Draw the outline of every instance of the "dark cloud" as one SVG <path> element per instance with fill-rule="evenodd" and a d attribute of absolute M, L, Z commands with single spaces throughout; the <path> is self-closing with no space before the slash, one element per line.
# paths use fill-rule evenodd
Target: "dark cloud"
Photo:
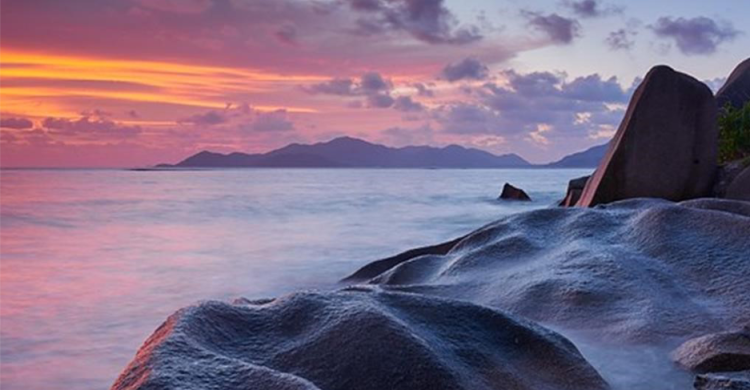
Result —
<path fill-rule="evenodd" d="M 178 120 L 178 123 L 187 124 L 192 124 L 198 126 L 213 126 L 222 124 L 226 123 L 228 120 L 226 113 L 212 110 L 205 113 L 197 114 Z"/>
<path fill-rule="evenodd" d="M 479 61 L 478 59 L 469 57 L 457 63 L 450 64 L 444 67 L 441 73 L 441 76 L 448 81 L 452 82 L 464 79 L 481 80 L 486 79 L 488 75 L 488 67 Z"/>
<path fill-rule="evenodd" d="M 274 111 L 266 112 L 257 110 L 247 104 L 243 104 L 235 106 L 228 104 L 226 108 L 222 110 L 211 110 L 204 113 L 200 113 L 177 121 L 180 124 L 190 124 L 196 127 L 214 127 L 226 131 L 230 130 L 266 132 L 282 132 L 295 130 L 295 126 L 286 109 L 279 109 Z"/>
<path fill-rule="evenodd" d="M 376 93 L 389 90 L 392 88 L 392 83 L 388 80 L 384 79 L 379 73 L 375 72 L 367 72 L 361 76 L 359 86 L 363 94 L 367 94 Z"/>
<path fill-rule="evenodd" d="M 394 109 L 404 112 L 419 112 L 424 110 L 424 106 L 420 103 L 414 100 L 409 96 L 400 96 L 395 99 L 393 105 Z"/>
<path fill-rule="evenodd" d="M 311 94 L 325 94 L 342 96 L 361 97 L 365 98 L 366 107 L 371 108 L 391 108 L 398 100 L 390 95 L 393 88 L 392 81 L 383 77 L 380 73 L 374 72 L 366 72 L 357 81 L 346 78 L 336 78 L 325 82 L 302 87 L 302 89 Z M 358 108 L 363 106 L 362 102 L 351 102 L 347 105 L 352 108 Z M 407 107 L 406 102 L 402 101 L 397 109 L 403 110 Z M 409 109 L 414 108 L 409 105 Z"/>
<path fill-rule="evenodd" d="M 503 85 L 488 82 L 480 88 L 474 88 L 471 95 L 475 97 L 473 101 L 457 102 L 440 107 L 432 112 L 433 119 L 439 124 L 442 131 L 453 133 L 498 135 L 504 137 L 514 137 L 544 144 L 554 137 L 585 137 L 597 138 L 609 136 L 624 114 L 623 108 L 629 97 L 629 90 L 625 90 L 614 77 L 603 79 L 600 75 L 595 74 L 566 81 L 565 75 L 549 72 L 537 72 L 522 74 L 509 70 L 500 73 L 506 81 Z"/>
<path fill-rule="evenodd" d="M 69 136 L 76 136 L 96 138 L 127 138 L 134 137 L 143 132 L 139 126 L 129 126 L 120 124 L 110 120 L 99 118 L 93 118 L 85 116 L 76 120 L 65 118 L 54 118 L 50 117 L 43 120 L 42 125 L 50 135 Z"/>
<path fill-rule="evenodd" d="M 555 13 L 547 15 L 538 12 L 526 11 L 522 11 L 522 15 L 526 17 L 530 27 L 547 35 L 551 42 L 557 44 L 569 44 L 579 35 L 580 23 L 573 19 L 566 18 Z"/>
<path fill-rule="evenodd" d="M 323 94 L 343 96 L 365 96 L 388 91 L 392 89 L 392 82 L 384 78 L 377 72 L 367 72 L 361 76 L 359 80 L 355 81 L 349 78 L 335 78 L 325 82 L 302 87 L 306 92 L 314 94 Z"/>
<path fill-rule="evenodd" d="M 394 103 L 395 99 L 388 94 L 382 93 L 375 93 L 367 96 L 367 106 L 371 108 L 387 108 L 391 107 Z"/>
<path fill-rule="evenodd" d="M 473 42 L 483 38 L 476 25 L 459 26 L 456 18 L 445 6 L 443 0 L 347 0 L 353 10 L 366 14 L 361 18 L 357 20 L 357 32 L 366 35 L 381 34 L 396 31 L 405 31 L 418 40 L 433 44 L 464 44 Z"/>
<path fill-rule="evenodd" d="M 435 115 L 441 125 L 443 131 L 450 133 L 467 134 L 495 134 L 507 131 L 512 131 L 513 129 L 503 128 L 503 123 L 502 118 L 498 112 L 484 105 L 469 103 L 456 103 L 441 108 Z"/>
<path fill-rule="evenodd" d="M 417 83 L 413 84 L 413 87 L 417 89 L 417 93 L 419 96 L 428 97 L 434 97 L 434 92 L 425 85 L 426 84 L 420 83 Z"/>
<path fill-rule="evenodd" d="M 564 97 L 582 101 L 597 102 L 620 103 L 627 102 L 628 97 L 620 85 L 616 77 L 611 77 L 604 81 L 599 74 L 593 74 L 588 76 L 576 78 L 571 82 L 562 86 L 561 90 Z"/>
<path fill-rule="evenodd" d="M 8 117 L 10 118 L 0 118 L 0 128 L 5 128 L 21 130 L 22 129 L 29 129 L 33 127 L 33 122 L 28 119 L 24 118 Z"/>
<path fill-rule="evenodd" d="M 727 41 L 731 41 L 741 33 L 728 22 L 718 22 L 707 17 L 683 18 L 660 17 L 655 24 L 650 27 L 658 37 L 668 39 L 673 39 L 678 48 L 683 54 L 690 55 L 706 55 L 714 53 L 719 45 Z"/>
<path fill-rule="evenodd" d="M 251 126 L 252 130 L 263 132 L 276 132 L 291 131 L 295 129 L 293 122 L 288 118 L 288 114 L 286 110 L 281 109 L 276 111 L 261 113 L 257 113 L 254 121 Z"/>
<path fill-rule="evenodd" d="M 618 29 L 618 30 L 610 32 L 608 36 L 605 40 L 605 42 L 611 50 L 630 50 L 633 48 L 635 43 L 632 37 L 638 34 L 634 31 L 632 31 L 625 29 Z"/>
<path fill-rule="evenodd" d="M 564 5 L 569 8 L 578 16 L 584 18 L 591 18 L 600 17 L 622 12 L 622 8 L 614 6 L 605 6 L 598 0 L 581 0 L 577 1 L 568 1 L 564 2 Z"/>

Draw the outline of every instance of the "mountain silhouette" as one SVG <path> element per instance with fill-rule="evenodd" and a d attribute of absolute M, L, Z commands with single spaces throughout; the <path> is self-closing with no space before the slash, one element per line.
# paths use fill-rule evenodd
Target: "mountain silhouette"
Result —
<path fill-rule="evenodd" d="M 205 168 L 234 167 L 314 167 L 321 168 L 344 167 L 412 168 L 505 168 L 528 167 L 532 165 L 516 154 L 495 155 L 481 150 L 454 145 L 450 145 L 442 148 L 427 146 L 410 146 L 398 148 L 389 147 L 350 137 L 340 137 L 327 142 L 312 144 L 293 144 L 262 154 L 234 153 L 226 154 L 202 151 L 174 165 L 161 164 L 156 167 Z"/>
<path fill-rule="evenodd" d="M 594 146 L 584 151 L 571 154 L 553 163 L 546 164 L 545 167 L 558 168 L 582 168 L 597 167 L 600 161 L 606 152 L 608 144 L 604 144 L 602 145 Z"/>

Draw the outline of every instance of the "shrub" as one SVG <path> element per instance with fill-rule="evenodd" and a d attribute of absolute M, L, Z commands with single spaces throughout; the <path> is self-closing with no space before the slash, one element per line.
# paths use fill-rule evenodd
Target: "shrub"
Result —
<path fill-rule="evenodd" d="M 750 102 L 748 102 L 740 110 L 728 104 L 720 111 L 718 120 L 719 134 L 719 163 L 721 164 L 750 156 Z"/>

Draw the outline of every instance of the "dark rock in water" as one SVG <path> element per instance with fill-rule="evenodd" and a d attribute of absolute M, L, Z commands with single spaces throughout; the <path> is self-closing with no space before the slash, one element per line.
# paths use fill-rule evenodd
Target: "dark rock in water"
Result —
<path fill-rule="evenodd" d="M 722 108 L 728 103 L 738 109 L 743 107 L 748 102 L 750 102 L 750 57 L 738 65 L 733 71 L 725 83 L 716 94 L 716 100 L 719 107 Z"/>
<path fill-rule="evenodd" d="M 750 201 L 750 166 L 744 168 L 731 182 L 728 187 L 726 191 L 725 198 L 730 199 L 743 200 Z"/>
<path fill-rule="evenodd" d="M 559 206 L 570 207 L 575 206 L 579 199 L 588 180 L 592 176 L 589 175 L 577 178 L 576 178 L 569 181 L 567 192 L 565 198 L 560 202 Z"/>
<path fill-rule="evenodd" d="M 609 342 L 638 343 L 660 342 L 667 338 L 686 339 L 714 332 L 736 329 L 750 322 L 750 239 L 750 203 L 717 199 L 701 199 L 678 203 L 649 199 L 632 199 L 592 208 L 549 208 L 507 216 L 466 236 L 444 255 L 426 255 L 407 260 L 373 278 L 369 282 L 408 292 L 431 294 L 465 300 L 497 308 L 557 327 L 585 331 Z M 664 358 L 668 363 L 669 357 L 666 350 Z"/>
<path fill-rule="evenodd" d="M 299 292 L 264 304 L 238 305 L 210 302 L 183 309 L 174 314 L 149 338 L 136 357 L 112 387 L 117 390 L 152 389 L 214 389 L 218 390 L 271 389 L 330 390 L 437 389 L 594 390 L 607 389 L 608 385 L 584 359 L 573 344 L 558 334 L 534 324 L 479 305 L 413 294 L 381 292 L 377 288 L 354 287 L 337 292 L 320 294 Z"/>
<path fill-rule="evenodd" d="M 716 170 L 718 133 L 717 124 L 717 107 L 711 90 L 698 80 L 664 66 L 657 66 L 650 70 L 632 98 L 624 118 L 605 156 L 586 186 L 577 205 L 587 207 L 629 198 L 650 197 L 679 201 L 710 195 Z"/>
<path fill-rule="evenodd" d="M 745 372 L 698 375 L 695 380 L 694 387 L 697 390 L 750 390 L 750 371 Z"/>
<path fill-rule="evenodd" d="M 531 198 L 523 190 L 516 187 L 508 183 L 505 183 L 501 194 L 498 199 L 507 200 L 531 201 Z"/>
<path fill-rule="evenodd" d="M 750 370 L 750 326 L 740 331 L 711 334 L 689 340 L 676 349 L 672 355 L 675 362 L 688 370 L 699 373 L 741 371 Z"/>

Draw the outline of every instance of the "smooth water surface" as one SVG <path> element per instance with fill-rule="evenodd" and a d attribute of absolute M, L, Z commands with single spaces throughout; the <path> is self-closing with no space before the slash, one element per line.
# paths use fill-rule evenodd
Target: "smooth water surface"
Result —
<path fill-rule="evenodd" d="M 587 174 L 591 170 L 510 170 L 244 169 L 189 171 L 63 170 L 2 170 L 0 188 L 0 380 L 3 390 L 107 389 L 147 337 L 174 310 L 200 300 L 268 297 L 308 288 L 327 289 L 336 287 L 336 281 L 370 261 L 414 247 L 440 242 L 468 232 L 503 215 L 552 205 L 563 196 L 569 179 Z M 505 181 L 527 190 L 534 202 L 509 202 L 496 200 Z"/>

